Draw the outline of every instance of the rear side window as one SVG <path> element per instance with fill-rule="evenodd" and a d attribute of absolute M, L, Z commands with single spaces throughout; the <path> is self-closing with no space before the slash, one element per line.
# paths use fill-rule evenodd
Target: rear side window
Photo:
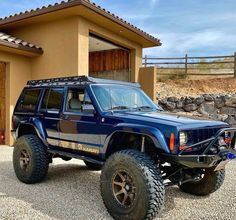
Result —
<path fill-rule="evenodd" d="M 41 106 L 41 110 L 48 111 L 54 111 L 59 112 L 61 105 L 61 103 L 63 95 L 63 89 L 47 89 L 45 92 L 42 102 Z"/>
<path fill-rule="evenodd" d="M 26 90 L 23 94 L 23 95 L 16 109 L 17 111 L 24 112 L 34 112 L 39 99 L 41 89 L 31 89 L 30 90 Z"/>

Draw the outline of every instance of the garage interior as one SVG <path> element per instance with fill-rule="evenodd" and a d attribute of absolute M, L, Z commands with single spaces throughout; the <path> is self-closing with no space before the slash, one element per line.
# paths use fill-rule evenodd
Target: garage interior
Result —
<path fill-rule="evenodd" d="M 2 62 L 0 62 L 0 144 L 4 144 L 5 138 L 5 120 L 6 116 L 5 99 L 5 94 L 6 70 L 6 64 Z"/>
<path fill-rule="evenodd" d="M 90 34 L 89 39 L 89 76 L 94 77 L 108 79 L 126 81 L 131 81 L 130 76 L 130 50 L 122 47 L 100 37 Z"/>

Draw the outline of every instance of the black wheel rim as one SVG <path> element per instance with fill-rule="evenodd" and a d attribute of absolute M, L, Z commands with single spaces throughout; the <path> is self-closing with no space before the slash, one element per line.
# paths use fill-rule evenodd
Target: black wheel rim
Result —
<path fill-rule="evenodd" d="M 125 171 L 119 171 L 115 173 L 113 177 L 112 182 L 113 195 L 119 204 L 127 208 L 131 206 L 132 206 L 136 197 L 136 190 L 135 183 L 131 175 L 127 174 L 129 173 Z"/>
<path fill-rule="evenodd" d="M 30 156 L 28 152 L 26 151 L 28 150 L 23 149 L 22 151 L 21 149 L 20 156 L 20 166 L 22 170 L 26 170 L 29 166 L 30 162 Z"/>

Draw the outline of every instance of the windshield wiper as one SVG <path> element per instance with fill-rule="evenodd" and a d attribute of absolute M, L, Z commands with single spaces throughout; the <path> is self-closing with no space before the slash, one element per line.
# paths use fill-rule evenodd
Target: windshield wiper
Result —
<path fill-rule="evenodd" d="M 137 109 L 141 111 L 144 110 L 159 110 L 157 109 L 156 109 L 150 106 L 141 106 L 134 108 Z"/>
<path fill-rule="evenodd" d="M 126 106 L 115 106 L 110 109 L 108 110 L 121 110 L 130 109 Z"/>
<path fill-rule="evenodd" d="M 153 107 L 147 106 L 140 106 L 136 108 L 143 109 L 153 109 Z"/>

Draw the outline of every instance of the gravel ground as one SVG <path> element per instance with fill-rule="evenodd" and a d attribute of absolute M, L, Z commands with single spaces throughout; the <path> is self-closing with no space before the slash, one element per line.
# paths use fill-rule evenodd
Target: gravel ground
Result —
<path fill-rule="evenodd" d="M 18 181 L 15 176 L 12 165 L 12 148 L 8 147 L 0 147 L 0 219 L 41 219 L 71 219 L 111 219 L 104 206 L 101 199 L 99 187 L 100 172 L 88 171 L 83 163 L 77 160 L 72 160 L 66 163 L 59 159 L 55 160 L 50 167 L 47 179 L 43 183 L 32 185 L 26 185 Z M 236 219 L 236 193 L 235 189 L 236 179 L 235 171 L 236 166 L 236 162 L 231 162 L 228 166 L 226 179 L 222 188 L 211 196 L 205 197 L 197 197 L 186 194 L 182 192 L 176 187 L 167 188 L 166 193 L 166 200 L 165 207 L 162 211 L 158 219 L 218 219 Z"/>
<path fill-rule="evenodd" d="M 179 97 L 191 96 L 195 97 L 200 95 L 203 94 L 235 94 L 236 92 L 236 79 L 231 77 L 229 78 L 223 78 L 207 79 L 207 78 L 192 80 L 187 79 L 187 80 L 182 79 L 176 80 L 169 80 L 162 82 L 157 82 L 157 84 L 156 91 L 159 98 L 163 98 L 172 96 Z"/>

